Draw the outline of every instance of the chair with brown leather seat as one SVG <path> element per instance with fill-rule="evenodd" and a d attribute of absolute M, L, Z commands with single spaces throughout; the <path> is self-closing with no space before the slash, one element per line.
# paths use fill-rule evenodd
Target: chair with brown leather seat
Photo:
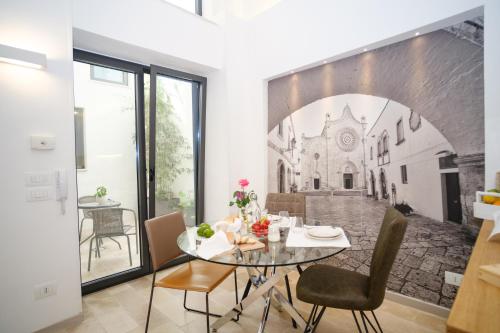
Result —
<path fill-rule="evenodd" d="M 380 333 L 382 329 L 374 311 L 383 303 L 388 276 L 404 237 L 407 225 L 407 221 L 401 213 L 391 206 L 386 212 L 375 246 L 370 267 L 370 275 L 368 276 L 355 272 L 335 267 L 320 264 L 311 266 L 304 270 L 299 279 L 296 288 L 297 298 L 307 303 L 313 304 L 313 308 L 309 317 L 305 331 L 313 333 L 317 326 L 324 312 L 326 307 L 351 310 L 359 332 L 362 332 L 355 311 L 359 311 L 365 332 L 369 332 L 367 324 L 377 333 L 377 329 L 364 312 L 370 310 Z M 323 307 L 318 313 L 319 306 Z"/>
<path fill-rule="evenodd" d="M 220 315 L 209 313 L 209 293 L 214 289 L 232 273 L 234 274 L 236 305 L 238 302 L 237 280 L 235 267 L 231 266 L 221 265 L 199 260 L 190 261 L 182 265 L 176 270 L 160 280 L 156 282 L 156 274 L 158 270 L 183 253 L 177 245 L 177 239 L 180 234 L 186 230 L 183 218 L 181 213 L 177 212 L 148 220 L 145 223 L 152 263 L 153 267 L 153 277 L 145 331 L 147 332 L 148 328 L 154 289 L 156 287 L 184 290 L 184 308 L 189 311 L 195 312 L 206 315 L 207 332 L 210 332 L 209 325 L 209 316 L 220 317 Z M 206 305 L 206 310 L 202 311 L 188 308 L 186 304 L 187 295 L 187 291 L 201 292 L 205 293 Z"/>

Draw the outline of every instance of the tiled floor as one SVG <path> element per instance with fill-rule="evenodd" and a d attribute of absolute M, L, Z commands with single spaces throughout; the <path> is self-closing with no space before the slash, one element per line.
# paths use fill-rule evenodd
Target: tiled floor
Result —
<path fill-rule="evenodd" d="M 74 320 L 43 331 L 45 333 L 87 332 L 92 333 L 136 333 L 144 331 L 151 280 L 151 276 L 147 276 L 97 293 L 88 295 L 83 298 L 83 319 Z M 182 306 L 183 291 L 156 289 L 155 294 L 149 332 L 190 333 L 205 332 L 205 316 L 186 312 Z M 388 333 L 425 333 L 445 331 L 445 319 L 435 316 L 386 300 L 376 312 L 384 331 Z M 321 333 L 336 332 L 340 333 L 355 332 L 356 328 L 350 312 L 342 310 L 328 309 L 325 314 L 316 332 Z M 247 308 L 238 323 L 231 322 L 221 328 L 218 332 L 256 332 L 263 309 L 263 298 Z M 211 311 L 222 313 L 229 309 L 234 301 L 234 286 L 232 278 L 228 278 L 210 296 Z M 292 328 L 287 312 L 279 312 L 272 307 L 265 332 L 300 332 Z M 187 298 L 191 307 L 202 308 L 204 303 L 204 295 L 191 292 Z M 246 271 L 238 269 L 239 291 L 241 296 L 247 279 Z M 296 306 L 305 317 L 310 310 L 310 305 L 295 301 Z M 293 294 L 298 275 L 295 271 L 290 273 Z M 169 271 L 159 273 L 160 278 Z M 283 284 L 279 287 L 283 290 Z"/>
<path fill-rule="evenodd" d="M 444 272 L 449 271 L 463 274 L 474 242 L 468 235 L 467 231 L 460 225 L 452 223 L 442 223 L 416 214 L 408 217 L 408 226 L 404 240 L 391 273 L 388 284 L 388 289 L 450 308 L 456 293 L 457 287 L 444 283 Z M 374 247 L 387 203 L 360 196 L 307 196 L 307 216 L 309 224 L 331 224 L 341 226 L 350 233 L 353 246 L 350 250 L 326 260 L 329 264 L 367 274 Z"/>

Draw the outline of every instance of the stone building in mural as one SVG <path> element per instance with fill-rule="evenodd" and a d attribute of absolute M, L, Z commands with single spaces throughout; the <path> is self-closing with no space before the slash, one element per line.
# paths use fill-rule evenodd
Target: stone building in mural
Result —
<path fill-rule="evenodd" d="M 367 149 L 368 195 L 379 200 L 388 200 L 391 204 L 400 203 L 406 203 L 419 214 L 440 221 L 450 220 L 457 223 L 461 222 L 460 187 L 457 167 L 453 162 L 456 153 L 446 138 L 428 121 L 408 108 L 398 103 L 388 100 L 386 106 L 373 126 L 368 131 L 366 145 Z"/>
<path fill-rule="evenodd" d="M 332 120 L 327 113 L 322 133 L 318 136 L 308 137 L 303 134 L 301 138 L 302 149 L 300 161 L 301 185 L 300 190 L 304 191 L 323 190 L 359 190 L 366 188 L 365 179 L 364 156 L 364 133 L 366 126 L 364 119 L 359 120 L 354 117 L 349 106 L 345 105 L 340 118 Z"/>
<path fill-rule="evenodd" d="M 292 117 L 285 117 L 268 135 L 268 186 L 269 192 L 275 192 L 282 193 L 296 191 L 297 187 L 300 182 L 300 173 L 298 169 L 299 161 L 299 157 L 297 151 L 297 143 L 294 130 Z"/>

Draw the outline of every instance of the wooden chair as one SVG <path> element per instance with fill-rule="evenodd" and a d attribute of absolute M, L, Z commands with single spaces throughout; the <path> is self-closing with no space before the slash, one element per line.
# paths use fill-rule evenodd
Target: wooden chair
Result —
<path fill-rule="evenodd" d="M 387 281 L 391 269 L 403 239 L 407 225 L 407 221 L 403 215 L 391 206 L 386 211 L 373 253 L 370 268 L 370 275 L 368 276 L 355 272 L 327 265 L 313 265 L 304 270 L 299 279 L 296 287 L 297 298 L 307 303 L 314 304 L 304 332 L 313 333 L 327 307 L 351 310 L 359 332 L 362 333 L 355 311 L 359 311 L 365 332 L 369 332 L 367 324 L 377 333 L 377 329 L 364 312 L 370 310 L 380 333 L 382 329 L 374 311 L 383 303 Z M 321 305 L 321 311 L 317 311 Z"/>
<path fill-rule="evenodd" d="M 199 260 L 194 260 L 187 263 L 183 264 L 176 270 L 160 280 L 156 282 L 156 274 L 158 270 L 183 253 L 177 245 L 177 239 L 180 234 L 186 230 L 182 214 L 178 212 L 170 214 L 148 220 L 145 222 L 146 230 L 153 267 L 153 277 L 145 331 L 148 331 L 149 322 L 154 289 L 156 287 L 184 290 L 184 301 L 183 305 L 186 310 L 206 315 L 206 319 L 207 333 L 210 332 L 209 316 L 220 317 L 220 315 L 209 313 L 209 293 L 214 289 L 232 273 L 234 273 L 236 304 L 238 303 L 238 297 L 236 268 L 233 266 L 221 265 Z M 205 311 L 196 310 L 186 306 L 187 291 L 205 292 L 206 307 Z"/>

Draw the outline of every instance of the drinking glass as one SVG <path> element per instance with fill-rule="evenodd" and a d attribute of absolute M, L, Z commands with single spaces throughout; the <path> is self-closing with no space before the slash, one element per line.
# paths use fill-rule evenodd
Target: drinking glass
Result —
<path fill-rule="evenodd" d="M 302 217 L 295 217 L 295 223 L 293 227 L 293 232 L 297 233 L 301 233 L 303 230 L 303 221 Z"/>
<path fill-rule="evenodd" d="M 279 211 L 280 221 L 283 221 L 284 218 L 288 219 L 289 218 L 289 214 L 288 211 Z"/>

